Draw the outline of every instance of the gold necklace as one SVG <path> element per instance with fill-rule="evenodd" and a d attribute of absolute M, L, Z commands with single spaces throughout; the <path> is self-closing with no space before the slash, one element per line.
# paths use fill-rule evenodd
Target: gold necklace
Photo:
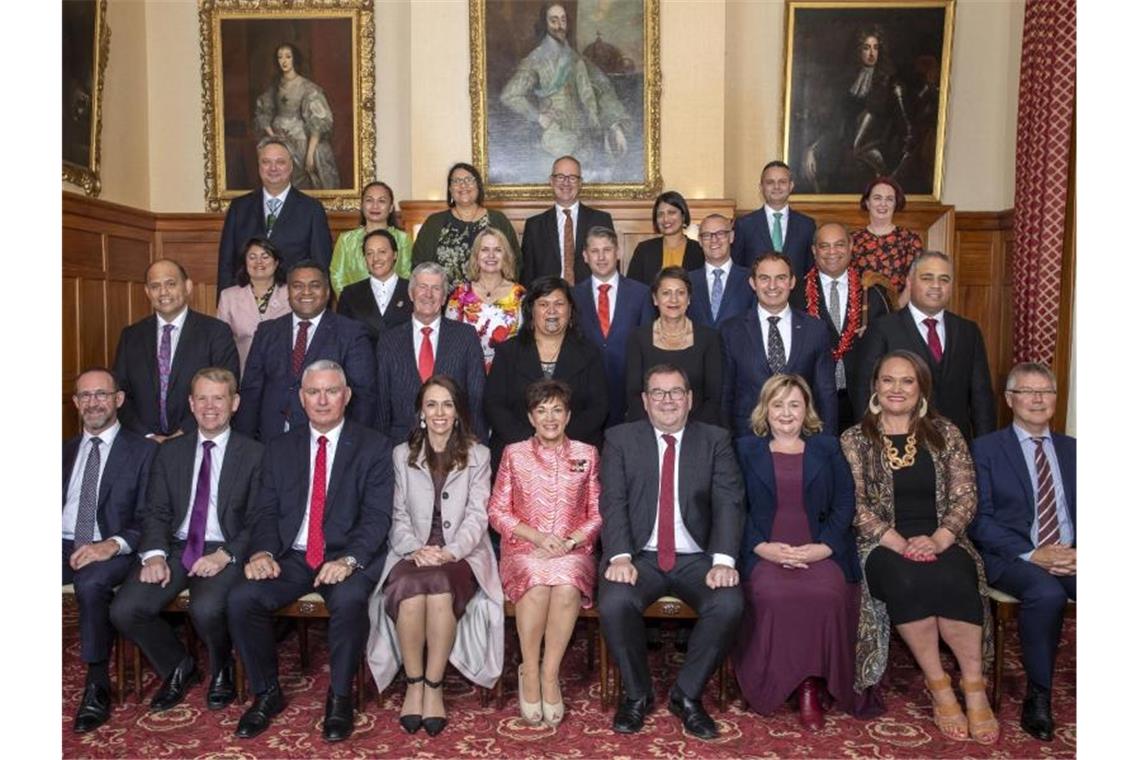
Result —
<path fill-rule="evenodd" d="M 673 340 L 685 337 L 691 332 L 691 323 L 688 318 L 684 318 L 684 325 L 680 331 L 674 332 L 665 331 L 663 321 L 657 320 L 654 327 L 659 336 Z"/>
<path fill-rule="evenodd" d="M 904 456 L 900 457 L 897 449 L 887 435 L 883 433 L 884 450 L 888 460 L 888 464 L 891 469 L 895 471 L 912 466 L 915 461 L 917 453 L 917 438 L 915 433 L 911 432 L 907 437 L 904 452 Z"/>

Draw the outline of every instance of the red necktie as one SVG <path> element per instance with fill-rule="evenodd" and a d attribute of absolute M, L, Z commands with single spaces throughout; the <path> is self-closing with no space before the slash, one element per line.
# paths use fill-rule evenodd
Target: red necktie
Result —
<path fill-rule="evenodd" d="M 327 438 L 323 435 L 318 438 L 318 449 L 315 459 L 309 515 L 306 550 L 306 563 L 315 570 L 322 564 L 324 557 L 323 521 L 326 493 Z"/>
<path fill-rule="evenodd" d="M 304 358 L 307 350 L 307 338 L 308 332 L 311 322 L 307 320 L 303 320 L 299 322 L 296 338 L 292 353 L 291 362 L 292 374 L 296 377 L 300 376 L 303 365 Z"/>
<path fill-rule="evenodd" d="M 565 217 L 565 222 L 563 230 L 563 278 L 572 285 L 574 284 L 574 266 L 575 240 L 573 224 L 573 220 L 570 209 L 563 209 Z"/>
<path fill-rule="evenodd" d="M 927 342 L 932 356 L 936 364 L 942 360 L 943 350 L 937 330 L 937 320 L 933 318 L 928 318 L 923 320 L 923 324 L 927 326 Z"/>
<path fill-rule="evenodd" d="M 674 568 L 676 557 L 674 527 L 674 481 L 676 450 L 675 446 L 676 438 L 672 435 L 666 434 L 662 436 L 667 445 L 663 458 L 660 475 L 658 514 L 657 555 L 659 568 L 667 572 Z"/>
<path fill-rule="evenodd" d="M 608 296 L 608 292 L 612 286 L 608 284 L 602 284 L 598 286 L 598 300 L 597 309 L 598 317 L 603 337 L 607 337 L 610 329 L 610 305 Z"/>
<path fill-rule="evenodd" d="M 418 368 L 421 382 L 425 382 L 434 373 L 434 358 L 430 338 L 432 331 L 432 327 L 422 327 L 421 332 L 423 337 L 421 343 L 418 360 Z"/>

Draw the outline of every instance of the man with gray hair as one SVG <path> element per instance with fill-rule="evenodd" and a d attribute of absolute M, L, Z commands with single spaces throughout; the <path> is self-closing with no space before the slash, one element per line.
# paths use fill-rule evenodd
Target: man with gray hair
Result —
<path fill-rule="evenodd" d="M 217 288 L 218 293 L 235 282 L 236 271 L 245 264 L 240 255 L 250 238 L 257 236 L 270 239 L 281 253 L 283 265 L 289 268 L 302 259 L 313 259 L 327 271 L 332 259 L 332 242 L 326 214 L 321 203 L 291 186 L 293 160 L 287 144 L 278 137 L 265 137 L 258 143 L 257 152 L 260 187 L 231 201 L 226 215 L 219 246 Z"/>

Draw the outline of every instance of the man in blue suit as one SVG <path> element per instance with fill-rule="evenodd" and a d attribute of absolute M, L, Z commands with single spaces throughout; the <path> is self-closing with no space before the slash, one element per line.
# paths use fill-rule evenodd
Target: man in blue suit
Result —
<path fill-rule="evenodd" d="M 306 419 L 299 396 L 302 369 L 313 362 L 322 359 L 331 360 L 343 367 L 353 391 L 347 417 L 362 424 L 371 425 L 375 417 L 376 397 L 374 354 L 366 326 L 356 320 L 336 314 L 328 306 L 330 287 L 327 271 L 314 261 L 302 260 L 290 270 L 288 278 L 289 302 L 293 313 L 262 323 L 255 333 L 241 383 L 241 402 L 232 425 L 243 434 L 256 437 L 264 443 L 290 429 L 305 425 Z"/>
<path fill-rule="evenodd" d="M 803 278 L 812 262 L 810 247 L 815 233 L 815 220 L 789 208 L 788 199 L 794 189 L 794 183 L 788 164 L 777 160 L 765 164 L 759 186 L 765 202 L 763 207 L 742 217 L 737 221 L 732 249 L 732 258 L 737 264 L 746 268 L 760 255 L 772 251 L 784 253 L 792 263 L 794 277 Z"/>
<path fill-rule="evenodd" d="M 989 585 L 1019 598 L 1018 622 L 1027 687 L 1020 725 L 1029 734 L 1045 742 L 1053 739 L 1051 692 L 1054 663 L 1067 601 L 1076 597 L 1076 439 L 1049 430 L 1056 403 L 1056 382 L 1050 369 L 1038 363 L 1020 363 L 1008 375 L 1005 397 L 1014 417 L 1012 426 L 977 438 L 972 444 L 978 483 L 978 509 L 968 532 L 983 558 Z"/>
<path fill-rule="evenodd" d="M 618 273 L 619 245 L 617 234 L 610 228 L 595 226 L 588 231 L 584 253 L 591 275 L 573 287 L 573 297 L 578 310 L 580 332 L 601 350 L 604 359 L 609 397 L 609 410 L 606 422 L 606 428 L 624 421 L 626 406 L 625 380 L 626 350 L 629 338 L 635 328 L 653 322 L 654 311 L 649 298 L 649 289 L 643 284 Z"/>
<path fill-rule="evenodd" d="M 290 268 L 302 259 L 313 259 L 327 270 L 331 263 L 332 245 L 327 216 L 321 203 L 291 186 L 293 163 L 287 144 L 275 137 L 264 137 L 258 144 L 258 173 L 263 186 L 233 200 L 227 212 L 219 244 L 217 289 L 218 293 L 235 282 L 236 268 L 244 264 L 241 253 L 249 239 L 256 236 L 270 239 L 281 253 L 284 267 Z"/>
<path fill-rule="evenodd" d="M 749 270 L 736 264 L 731 261 L 731 249 L 734 237 L 731 220 L 713 212 L 700 223 L 699 239 L 705 259 L 705 267 L 689 271 L 693 289 L 688 314 L 689 318 L 696 323 L 718 329 L 728 320 L 752 306 L 755 298 L 749 283 Z"/>
<path fill-rule="evenodd" d="M 750 282 L 759 304 L 726 322 L 721 331 L 724 366 L 722 401 L 723 419 L 730 420 L 735 436 L 751 434 L 749 418 L 765 382 L 775 373 L 798 374 L 809 382 L 826 434 L 836 435 L 838 418 L 835 372 L 827 329 L 823 322 L 789 306 L 789 300 L 795 281 L 790 262 L 783 254 L 767 253 L 752 263 Z"/>
<path fill-rule="evenodd" d="M 140 517 L 145 499 L 150 464 L 158 445 L 120 425 L 117 412 L 126 399 L 113 373 L 103 368 L 91 368 L 77 378 L 72 399 L 82 418 L 82 434 L 63 443 L 62 492 L 62 584 L 73 584 L 78 609 L 81 656 L 88 667 L 85 686 L 73 726 L 75 733 L 90 732 L 109 719 L 111 706 L 108 665 L 114 632 L 109 614 L 114 589 L 123 582 L 134 564 L 133 553 L 141 537 Z"/>

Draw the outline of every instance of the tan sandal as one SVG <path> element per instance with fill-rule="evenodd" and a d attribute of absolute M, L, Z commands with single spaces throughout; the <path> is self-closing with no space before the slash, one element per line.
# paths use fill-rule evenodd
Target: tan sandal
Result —
<path fill-rule="evenodd" d="M 520 712 L 523 720 L 526 724 L 534 726 L 541 724 L 543 720 L 543 714 L 541 700 L 541 695 L 539 701 L 531 702 L 526 701 L 523 696 L 523 667 L 520 663 L 518 667 L 519 701 Z"/>
<path fill-rule="evenodd" d="M 967 718 L 963 713 L 952 688 L 950 675 L 944 674 L 942 678 L 932 681 L 926 680 L 925 684 L 931 698 L 935 724 L 942 734 L 953 741 L 965 741 L 969 738 L 969 734 Z M 936 698 L 935 694 L 944 696 L 948 693 L 950 700 L 940 700 Z"/>
<path fill-rule="evenodd" d="M 974 740 L 985 745 L 992 745 L 1000 739 L 1000 725 L 987 701 L 986 707 L 971 708 L 967 707 L 966 715 L 968 722 L 969 734 Z M 985 680 L 968 681 L 964 679 L 960 681 L 960 686 L 964 694 L 971 694 L 980 693 L 985 695 L 986 687 Z"/>

